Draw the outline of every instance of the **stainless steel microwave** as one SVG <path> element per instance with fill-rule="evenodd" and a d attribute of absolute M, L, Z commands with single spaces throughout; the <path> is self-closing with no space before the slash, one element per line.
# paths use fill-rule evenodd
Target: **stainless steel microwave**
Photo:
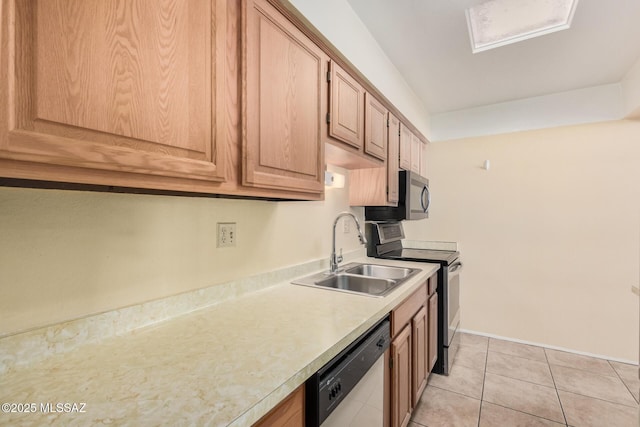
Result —
<path fill-rule="evenodd" d="M 429 209 L 431 204 L 431 194 L 429 188 L 429 180 L 415 173 L 407 171 L 399 171 L 399 199 L 397 207 L 387 206 L 371 206 L 365 207 L 365 220 L 372 221 L 388 221 L 415 220 L 428 218 Z"/>

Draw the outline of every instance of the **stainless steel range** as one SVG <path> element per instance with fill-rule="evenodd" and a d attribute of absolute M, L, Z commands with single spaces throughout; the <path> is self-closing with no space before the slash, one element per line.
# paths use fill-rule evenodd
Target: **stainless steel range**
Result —
<path fill-rule="evenodd" d="M 460 315 L 460 303 L 459 299 L 460 283 L 459 274 L 462 268 L 459 251 L 449 250 L 431 249 L 426 243 L 404 240 L 405 236 L 401 222 L 367 222 L 365 226 L 366 237 L 368 241 L 367 255 L 371 257 L 421 262 L 438 263 L 442 266 L 438 273 L 438 359 L 433 370 L 434 373 L 448 375 L 458 348 L 458 337 L 456 333 L 459 325 Z"/>

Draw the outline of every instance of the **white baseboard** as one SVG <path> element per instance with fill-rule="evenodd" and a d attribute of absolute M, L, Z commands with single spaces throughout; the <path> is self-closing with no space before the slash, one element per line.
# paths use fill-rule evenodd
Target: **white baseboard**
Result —
<path fill-rule="evenodd" d="M 601 355 L 585 352 L 575 350 L 556 346 L 533 342 L 507 337 L 481 332 L 463 329 L 458 329 L 459 332 L 488 337 L 517 343 L 524 344 L 556 350 L 601 359 L 634 365 L 638 365 L 638 361 L 633 361 Z"/>

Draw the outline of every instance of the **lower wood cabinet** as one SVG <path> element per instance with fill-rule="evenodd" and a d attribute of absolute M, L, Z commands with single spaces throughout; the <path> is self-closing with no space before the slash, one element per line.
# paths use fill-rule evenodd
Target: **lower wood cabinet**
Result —
<path fill-rule="evenodd" d="M 285 398 L 282 402 L 266 415 L 253 425 L 255 427 L 304 427 L 304 384 Z"/>
<path fill-rule="evenodd" d="M 391 344 L 391 374 L 392 378 L 391 383 L 392 390 L 391 397 L 391 405 L 392 427 L 400 426 L 404 427 L 408 425 L 413 407 L 412 400 L 412 332 L 411 327 L 407 325 L 393 340 Z"/>
<path fill-rule="evenodd" d="M 428 348 L 427 307 L 423 306 L 414 317 L 411 322 L 412 332 L 412 366 L 413 370 L 412 381 L 412 404 L 415 407 L 426 386 L 429 371 L 428 366 Z"/>
<path fill-rule="evenodd" d="M 395 427 L 404 427 L 408 425 L 411 415 L 426 387 L 429 375 L 437 359 L 437 275 L 434 274 L 431 278 L 400 304 L 391 313 L 391 333 L 392 337 L 390 357 L 390 407 L 390 426 Z"/>

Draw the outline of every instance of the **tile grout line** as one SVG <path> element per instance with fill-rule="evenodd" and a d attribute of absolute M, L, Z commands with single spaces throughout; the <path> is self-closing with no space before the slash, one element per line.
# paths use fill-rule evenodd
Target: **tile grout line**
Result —
<path fill-rule="evenodd" d="M 550 388 L 555 388 L 555 383 L 554 385 L 542 384 L 534 382 L 535 381 L 526 380 L 519 378 L 512 377 L 501 373 L 493 372 L 488 372 L 493 375 L 500 376 L 500 377 L 518 381 L 525 382 L 525 383 L 543 387 Z"/>
<path fill-rule="evenodd" d="M 607 362 L 616 374 L 617 376 L 632 396 L 636 403 L 640 404 L 640 403 L 624 380 L 619 373 L 611 363 L 611 361 L 607 360 Z"/>
<path fill-rule="evenodd" d="M 505 408 L 506 409 L 524 414 L 541 419 L 553 422 L 562 425 L 562 423 L 554 420 L 521 410 L 513 408 L 496 403 L 487 401 L 488 403 Z M 499 376 L 503 378 L 507 378 L 511 380 L 520 381 L 537 386 L 542 387 L 553 389 L 555 390 L 557 395 L 557 390 L 555 387 L 555 381 L 554 386 L 550 386 L 520 379 L 507 376 L 496 373 L 491 373 L 492 375 Z M 529 360 L 540 361 L 538 362 L 545 363 L 540 360 L 534 359 L 530 359 L 520 356 L 503 353 L 494 351 L 494 352 L 510 356 L 520 357 Z M 568 425 L 563 410 L 563 417 L 565 420 L 564 426 Z M 547 361 L 547 365 L 550 372 L 551 370 Z M 489 351 L 487 351 L 487 360 L 488 356 Z M 546 353 L 544 353 L 545 357 L 546 360 Z M 558 401 L 560 401 L 559 396 L 558 397 Z M 486 379 L 486 372 L 485 377 Z M 483 391 L 484 393 L 484 386 Z"/>
<path fill-rule="evenodd" d="M 561 409 L 565 421 L 565 425 L 569 426 L 568 422 L 561 399 L 560 398 L 559 393 L 551 367 L 546 350 L 546 348 L 543 348 L 544 353 L 548 368 L 551 375 L 554 386 L 556 393 Z"/>
<path fill-rule="evenodd" d="M 487 346 L 485 358 L 485 363 L 483 372 L 482 391 L 481 390 L 480 406 L 478 416 L 478 422 L 477 426 L 480 427 L 480 423 L 482 412 L 482 404 L 484 400 L 484 392 L 486 379 L 487 369 L 488 359 L 489 349 L 490 339 L 488 339 L 487 342 Z"/>
<path fill-rule="evenodd" d="M 477 401 L 482 399 L 480 399 L 476 398 L 460 392 L 459 391 L 455 391 L 440 387 L 436 385 L 427 385 L 436 389 L 451 393 L 471 399 L 475 400 Z"/>
<path fill-rule="evenodd" d="M 545 363 L 546 362 L 542 360 L 529 357 L 516 354 L 507 353 L 493 350 L 494 353 L 496 353 L 507 356 L 516 357 L 517 357 L 531 361 L 543 363 Z"/>
<path fill-rule="evenodd" d="M 596 372 L 593 370 L 586 369 L 574 367 L 575 366 L 566 365 L 555 363 L 547 362 L 550 366 L 552 365 L 557 367 L 570 369 L 587 373 L 594 375 L 597 375 L 603 377 L 614 378 L 618 377 L 618 374 L 612 366 L 613 371 L 614 369 L 615 375 L 608 375 L 600 372 Z M 609 362 L 608 359 L 607 362 Z"/>
<path fill-rule="evenodd" d="M 510 357 L 514 357 L 514 363 L 519 359 L 523 363 L 526 361 L 544 363 L 552 380 L 551 384 L 540 384 L 536 382 L 524 380 L 520 378 L 508 376 L 503 373 L 488 372 L 488 359 L 491 341 L 491 337 L 487 337 L 485 355 L 481 392 L 479 400 L 480 407 L 477 417 L 477 427 L 482 424 L 482 415 L 484 403 L 484 393 L 486 389 L 486 382 L 489 373 L 496 376 L 511 380 L 522 382 L 522 386 L 528 385 L 542 387 L 550 392 L 549 387 L 555 390 L 557 400 L 560 406 L 564 421 L 559 421 L 518 409 L 511 408 L 502 404 L 486 401 L 487 403 L 528 416 L 534 417 L 540 420 L 544 420 L 555 423 L 554 425 L 570 427 L 567 416 L 563 403 L 558 392 L 563 391 L 569 398 L 574 399 L 569 396 L 573 395 L 577 398 L 591 399 L 594 406 L 599 401 L 608 404 L 617 406 L 621 411 L 623 407 L 638 409 L 638 401 L 632 391 L 632 387 L 624 381 L 622 375 L 614 366 L 612 361 L 606 358 L 607 364 L 614 373 L 613 375 L 608 375 L 600 372 L 602 367 L 595 366 L 599 369 L 596 373 L 592 370 L 576 368 L 577 367 L 554 364 L 550 363 L 549 355 L 555 350 L 544 347 L 540 347 L 544 355 L 544 360 L 532 358 L 518 354 L 503 353 L 502 351 L 493 351 L 495 356 Z M 559 385 L 555 380 L 555 375 L 552 370 L 551 366 L 555 366 L 560 369 L 569 369 L 573 370 L 575 375 L 579 375 L 581 372 L 602 378 L 603 380 L 609 377 L 609 382 L 617 381 L 622 382 L 625 390 L 631 395 L 633 404 L 629 403 L 622 403 L 612 400 L 608 400 L 609 396 L 605 398 L 587 395 L 581 392 L 590 390 L 579 387 L 579 391 L 567 390 L 562 381 L 563 371 L 559 371 L 561 383 Z M 432 388 L 455 394 L 461 397 L 466 397 L 478 401 L 478 398 L 466 394 L 465 392 L 455 391 L 429 384 Z M 482 354 L 470 355 L 475 357 L 475 361 L 470 367 L 463 364 L 459 365 L 471 370 L 478 368 L 477 357 Z M 468 347 L 471 349 L 481 350 L 477 346 L 473 345 L 464 346 L 462 343 L 459 347 Z M 417 423 L 415 427 L 428 427 L 426 423 Z M 570 401 L 567 401 L 569 411 L 572 412 Z M 624 395 L 624 392 L 621 391 L 613 396 Z M 444 387 L 448 387 L 448 383 L 444 383 Z M 616 410 L 612 405 L 611 410 Z M 472 418 L 468 420 L 473 422 Z M 628 373 L 623 371 L 625 375 Z M 531 366 L 532 369 L 536 366 Z"/>
<path fill-rule="evenodd" d="M 631 396 L 632 401 L 636 403 L 635 405 L 631 405 L 627 403 L 622 403 L 618 401 L 610 400 L 606 398 L 589 395 L 579 391 L 555 387 L 557 388 L 555 389 L 573 394 L 584 397 L 598 400 L 612 404 L 635 408 L 638 404 L 635 398 L 626 385 L 616 372 L 616 377 L 604 375 L 590 371 L 569 367 L 563 365 L 551 364 L 550 365 L 556 366 L 560 368 L 571 369 L 578 371 L 605 378 L 615 379 L 619 380 L 622 384 L 624 388 Z"/>
<path fill-rule="evenodd" d="M 515 357 L 521 359 L 522 359 L 533 362 L 537 362 L 542 364 L 546 363 L 548 365 L 549 363 L 546 358 L 546 352 L 545 355 L 545 359 L 544 361 L 539 359 L 534 359 L 527 357 L 515 354 L 505 353 L 493 350 L 491 351 L 502 356 Z"/>
<path fill-rule="evenodd" d="M 516 412 L 530 416 L 539 419 L 553 422 L 554 423 L 562 425 L 567 425 L 566 423 L 564 424 L 561 422 L 534 414 L 522 410 L 511 408 L 511 407 L 500 404 L 487 401 L 487 403 L 507 409 L 511 411 Z"/>
<path fill-rule="evenodd" d="M 561 391 L 585 398 L 589 399 L 596 400 L 607 403 L 612 405 L 616 405 L 630 408 L 637 409 L 638 408 L 638 404 L 634 405 L 631 405 L 613 401 L 612 400 L 608 400 L 600 397 L 596 397 L 580 393 L 575 391 L 570 390 L 558 389 Z M 635 398 L 632 399 L 635 401 Z"/>

